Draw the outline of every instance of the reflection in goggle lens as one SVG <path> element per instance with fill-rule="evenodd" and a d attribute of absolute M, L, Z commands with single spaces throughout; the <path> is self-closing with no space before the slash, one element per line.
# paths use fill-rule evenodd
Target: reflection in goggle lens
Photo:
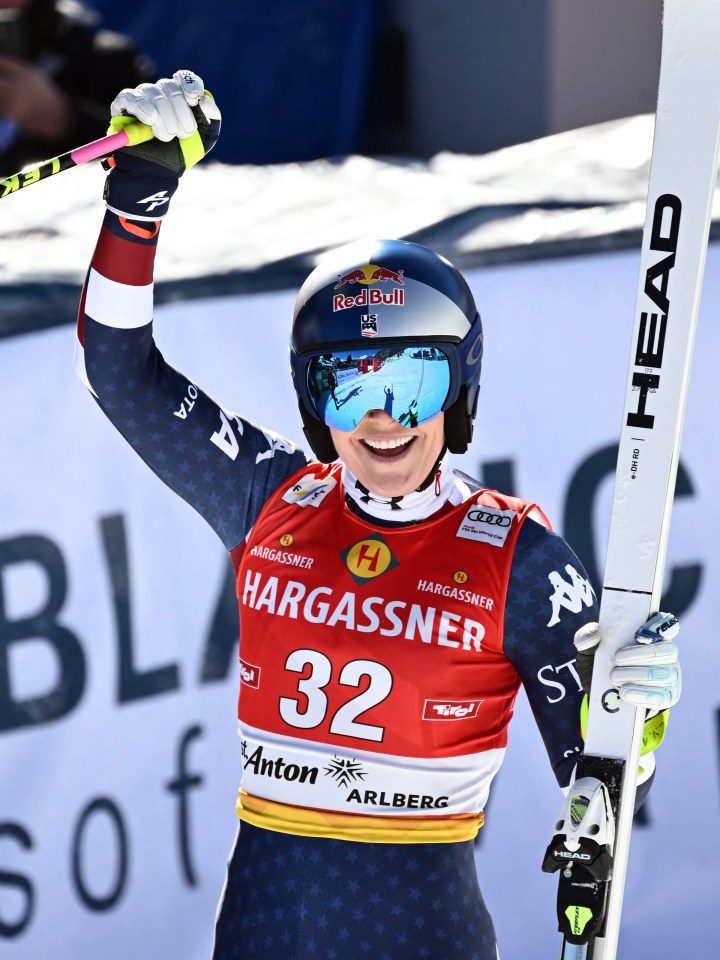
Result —
<path fill-rule="evenodd" d="M 345 432 L 353 430 L 370 409 L 381 409 L 405 426 L 412 427 L 431 420 L 441 412 L 450 388 L 450 367 L 447 355 L 437 345 L 422 345 L 385 347 L 374 350 L 353 349 L 320 355 L 311 359 L 308 366 L 308 387 L 318 412 L 326 425 Z"/>

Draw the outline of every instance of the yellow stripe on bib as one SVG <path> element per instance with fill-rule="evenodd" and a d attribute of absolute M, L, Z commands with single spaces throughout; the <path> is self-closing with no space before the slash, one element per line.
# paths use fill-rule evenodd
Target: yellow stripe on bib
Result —
<path fill-rule="evenodd" d="M 252 796 L 239 789 L 236 810 L 239 819 L 261 828 L 293 835 L 330 838 L 370 843 L 442 843 L 461 842 L 474 838 L 484 822 L 484 814 L 459 814 L 440 817 L 401 817 L 349 814 L 318 810 L 285 804 Z"/>

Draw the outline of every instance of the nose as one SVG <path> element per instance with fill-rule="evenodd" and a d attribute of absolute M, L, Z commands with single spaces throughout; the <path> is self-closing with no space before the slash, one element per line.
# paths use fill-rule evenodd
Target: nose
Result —
<path fill-rule="evenodd" d="M 358 427 L 371 428 L 375 431 L 383 433 L 388 432 L 396 435 L 398 431 L 405 432 L 408 428 L 402 424 L 385 411 L 379 408 L 374 408 L 367 412 L 358 425 Z"/>
<path fill-rule="evenodd" d="M 363 419 L 368 419 L 378 426 L 383 426 L 397 424 L 397 422 L 385 411 L 379 408 L 375 408 L 368 411 Z"/>

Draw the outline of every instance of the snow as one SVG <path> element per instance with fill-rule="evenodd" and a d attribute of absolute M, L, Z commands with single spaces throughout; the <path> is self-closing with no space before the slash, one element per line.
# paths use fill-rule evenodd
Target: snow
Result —
<path fill-rule="evenodd" d="M 629 118 L 552 136 L 478 157 L 441 153 L 427 161 L 404 157 L 371 158 L 363 156 L 266 166 L 231 166 L 208 161 L 186 174 L 164 229 L 162 270 L 165 281 L 254 270 L 273 264 L 281 266 L 300 256 L 311 265 L 321 251 L 363 236 L 417 238 L 418 234 L 438 236 L 438 245 L 452 259 L 453 250 L 473 254 L 536 243 L 540 240 L 607 234 L 608 222 L 594 224 L 599 210 L 627 212 L 617 222 L 624 228 L 641 228 L 653 127 L 652 115 Z M 104 174 L 99 164 L 90 164 L 54 176 L 3 198 L 0 226 L 0 278 L 4 284 L 33 281 L 76 282 L 83 276 L 102 214 Z M 535 222 L 527 230 L 526 211 L 535 210 Z M 569 222 L 567 211 L 579 214 Z"/>
<path fill-rule="evenodd" d="M 644 216 L 654 116 L 639 115 L 559 134 L 476 157 L 442 153 L 426 161 L 412 158 L 360 156 L 267 166 L 227 165 L 207 161 L 184 177 L 164 226 L 156 273 L 156 302 L 298 287 L 327 249 L 364 237 L 409 239 L 427 244 L 465 270 L 484 265 L 639 246 Z M 103 215 L 103 172 L 99 164 L 88 164 L 42 181 L 3 198 L 0 207 L 0 283 L 4 289 L 0 334 L 73 321 L 79 293 Z"/>

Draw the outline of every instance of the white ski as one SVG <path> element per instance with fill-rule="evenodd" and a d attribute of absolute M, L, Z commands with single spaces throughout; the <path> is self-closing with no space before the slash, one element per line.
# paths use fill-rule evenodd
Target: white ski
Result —
<path fill-rule="evenodd" d="M 609 676 L 616 649 L 634 642 L 634 633 L 659 607 L 682 427 L 716 178 L 720 125 L 720 3 L 716 0 L 665 0 L 660 80 L 630 362 L 622 424 L 600 616 L 603 637 L 595 658 L 585 752 L 578 767 L 578 777 L 598 780 L 608 788 L 614 822 L 612 860 L 604 885 L 604 917 L 595 915 L 595 905 L 582 905 L 582 883 L 575 884 L 580 896 L 573 900 L 572 876 L 595 862 L 595 851 L 583 852 L 584 847 L 563 847 L 556 836 L 545 860 L 556 854 L 554 869 L 561 869 L 558 909 L 564 957 L 613 960 L 616 956 L 645 711 L 620 702 Z M 572 795 L 569 816 L 576 828 L 589 813 L 590 790 L 586 782 Z"/>

